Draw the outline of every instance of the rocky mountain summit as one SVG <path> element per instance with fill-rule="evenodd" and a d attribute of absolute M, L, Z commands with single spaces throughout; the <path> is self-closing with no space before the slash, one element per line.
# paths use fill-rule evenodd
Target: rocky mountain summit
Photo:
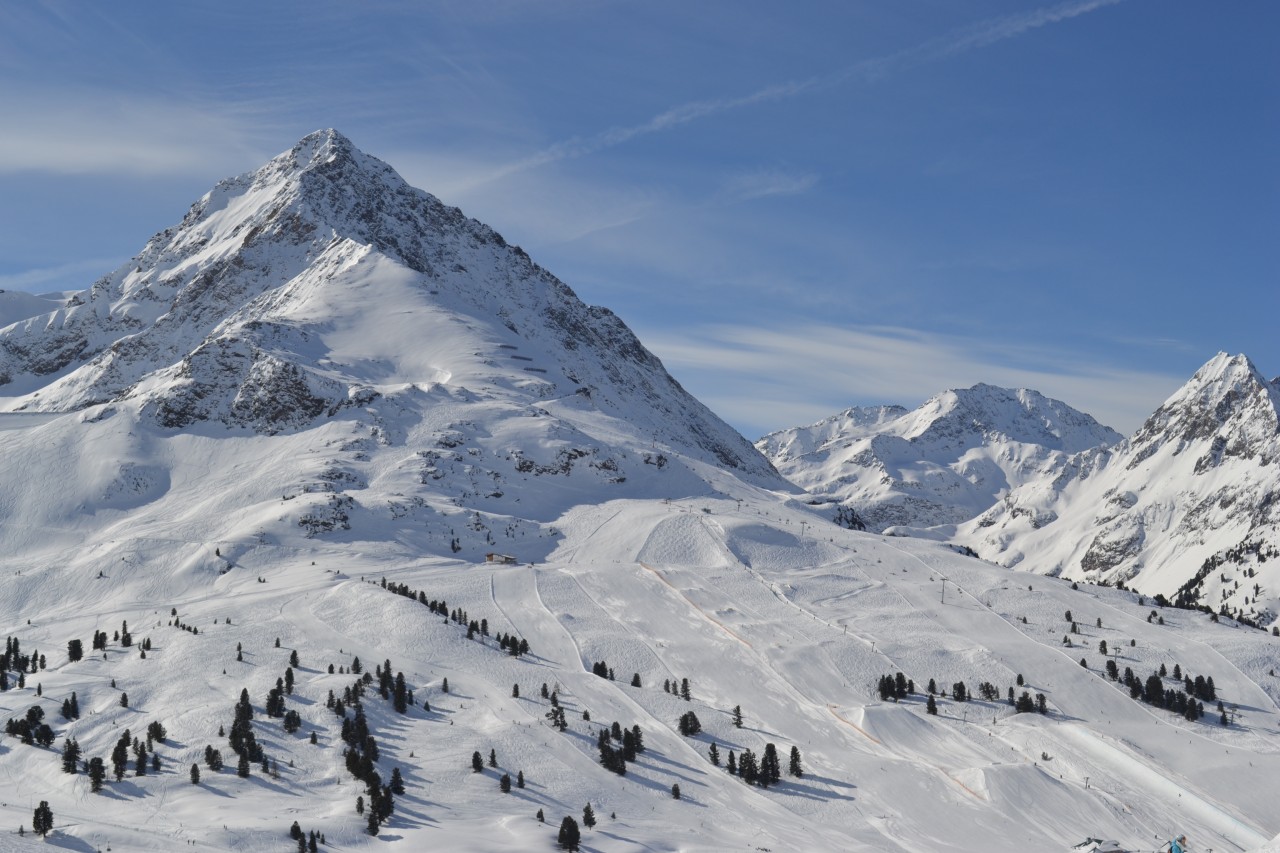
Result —
<path fill-rule="evenodd" d="M 879 532 L 893 526 L 928 527 L 963 522 L 986 509 L 1011 490 L 1054 470 L 1071 453 L 1121 440 L 1121 435 L 1065 404 L 1027 389 L 1013 390 L 980 384 L 971 388 L 942 392 L 911 412 L 900 406 L 852 408 L 810 426 L 777 431 L 757 441 L 757 446 L 785 476 L 817 497 L 835 505 L 838 520 Z"/>
<path fill-rule="evenodd" d="M 329 129 L 311 134 L 258 170 L 222 182 L 192 206 L 182 222 L 154 236 L 133 260 L 50 310 L 47 300 L 6 301 L 10 324 L 0 330 L 0 391 L 12 413 L 76 413 L 79 426 L 124 417 L 122 457 L 156 458 L 151 446 L 179 446 L 195 435 L 218 438 L 215 452 L 233 467 L 254 437 L 282 436 L 313 450 L 295 459 L 293 469 L 224 484 L 252 500 L 296 500 L 292 523 L 310 534 L 346 528 L 362 513 L 418 517 L 425 540 L 475 549 L 492 546 L 496 529 L 523 536 L 578 502 L 703 492 L 719 470 L 769 488 L 790 489 L 747 441 L 687 393 L 613 312 L 581 303 L 572 290 L 491 229 L 404 182 L 390 166 L 358 150 L 343 135 Z M 120 501 L 151 503 L 180 485 L 188 460 L 174 450 L 174 468 L 139 462 L 132 475 L 100 484 Z M 270 536 L 258 518 L 221 536 Z M 66 517 L 78 520 L 75 510 L 101 495 L 68 495 Z M 438 517 L 460 507 L 478 511 L 465 525 Z M 535 477 L 549 485 L 532 501 L 521 489 Z"/>
<path fill-rule="evenodd" d="M 1069 458 L 1056 475 L 1025 484 L 960 529 L 959 540 L 1004 565 L 1098 582 L 1125 583 L 1138 590 L 1266 623 L 1275 617 L 1280 564 L 1268 560 L 1280 555 L 1280 467 L 1280 387 L 1264 377 L 1246 356 L 1219 353 L 1161 405 L 1131 437 L 1112 446 L 1085 451 Z"/>

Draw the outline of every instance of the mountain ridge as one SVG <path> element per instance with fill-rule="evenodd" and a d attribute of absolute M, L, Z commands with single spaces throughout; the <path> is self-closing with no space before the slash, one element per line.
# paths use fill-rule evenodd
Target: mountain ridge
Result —
<path fill-rule="evenodd" d="M 1050 850 L 1098 834 L 1138 847 L 1174 826 L 1214 849 L 1255 849 L 1280 832 L 1271 782 L 1280 770 L 1280 681 L 1271 676 L 1276 638 L 1197 612 L 1162 607 L 1127 589 L 1014 574 L 940 544 L 835 527 L 749 445 L 683 390 L 611 312 L 589 306 L 494 232 L 397 180 L 390 168 L 323 131 L 255 171 L 223 183 L 132 262 L 77 296 L 1 306 L 16 322 L 0 330 L 7 398 L 0 412 L 0 628 L 6 635 L 0 702 L 10 718 L 0 748 L 0 814 L 10 827 L 29 825 L 36 802 L 52 805 L 52 844 L 73 849 L 252 851 L 296 846 L 290 820 L 337 850 L 551 850 L 562 818 L 596 812 L 582 840 L 600 853 L 743 851 Z M 1225 708 L 1189 716 L 1143 701 L 1106 672 L 1117 660 L 1183 703 L 1192 677 L 1211 676 Z M 957 457 L 984 446 L 971 411 L 941 426 L 932 414 L 902 428 Z M 748 770 L 795 747 L 796 771 L 753 783 Z M 83 764 L 93 757 L 120 767 L 95 794 Z M 31 840 L 0 832 L 0 852 L 27 850 Z M 911 414 L 885 408 L 864 421 L 890 423 Z M 58 746 L 80 757 L 61 769 Z"/>
<path fill-rule="evenodd" d="M 1127 584 L 1139 590 L 1265 624 L 1275 619 L 1280 578 L 1267 563 L 1267 552 L 1280 543 L 1280 515 L 1274 500 L 1278 488 L 1275 462 L 1280 459 L 1280 394 L 1245 355 L 1217 354 L 1176 391 L 1131 436 L 1113 446 L 1074 455 L 1055 477 L 1019 488 L 959 530 L 958 540 L 1003 565 L 1031 564 L 1039 571 L 1087 580 Z M 1206 569 L 1234 554 L 1234 567 L 1215 574 Z"/>
<path fill-rule="evenodd" d="M 1028 389 L 1010 390 L 980 383 L 972 388 L 943 391 L 912 411 L 893 406 L 854 408 L 810 426 L 774 432 L 756 443 L 777 468 L 810 493 L 845 507 L 844 519 L 856 515 L 857 521 L 876 531 L 896 526 L 926 527 L 963 522 L 992 504 L 1009 489 L 1049 470 L 1066 455 L 1096 445 L 1119 440 L 1122 436 L 1065 404 Z"/>

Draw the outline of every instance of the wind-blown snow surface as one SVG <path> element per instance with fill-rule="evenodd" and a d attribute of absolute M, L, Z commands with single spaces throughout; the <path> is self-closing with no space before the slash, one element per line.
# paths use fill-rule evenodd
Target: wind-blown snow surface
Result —
<path fill-rule="evenodd" d="M 1209 361 L 1129 438 L 1109 448 L 1087 451 L 1071 458 L 1058 476 L 1027 484 L 960 529 L 958 539 L 990 559 L 1031 571 L 1108 582 L 1122 581 L 1149 594 L 1160 593 L 1271 625 L 1280 613 L 1280 560 L 1280 504 L 1275 500 L 1280 486 L 1280 391 L 1244 356 L 1221 353 Z"/>
<path fill-rule="evenodd" d="M 852 408 L 812 425 L 779 431 L 763 437 L 755 444 L 787 478 L 817 497 L 840 503 L 869 530 L 881 531 L 892 526 L 928 527 L 961 523 L 984 511 L 1012 489 L 1055 471 L 1067 455 L 1121 440 L 1121 435 L 1061 402 L 1027 389 L 1014 390 L 979 384 L 971 388 L 942 392 L 911 412 L 899 406 Z"/>
<path fill-rule="evenodd" d="M 38 705 L 57 734 L 52 750 L 0 738 L 0 851 L 30 849 L 13 831 L 46 799 L 55 815 L 51 842 L 70 850 L 289 850 L 293 820 L 337 849 L 550 850 L 561 818 L 591 802 L 601 822 L 583 835 L 586 850 L 1024 851 L 1061 849 L 1091 834 L 1147 848 L 1176 828 L 1214 850 L 1254 849 L 1280 832 L 1272 786 L 1278 772 L 1276 637 L 1171 609 L 1160 626 L 1133 593 L 1011 574 L 938 545 L 847 531 L 816 517 L 753 449 L 677 385 L 611 313 L 589 307 L 491 231 L 404 184 L 387 168 L 330 131 L 311 136 L 258 172 L 222 184 L 126 267 L 64 303 L 0 329 L 0 365 L 9 399 L 0 422 L 0 631 L 47 662 L 0 696 L 0 718 L 21 718 Z M 376 840 L 354 808 L 364 789 L 344 768 L 341 722 L 324 701 L 351 686 L 354 655 L 370 670 L 388 660 L 414 692 L 414 706 L 401 716 L 371 688 L 364 702 L 385 782 L 398 766 L 407 786 Z M 1148 709 L 1101 675 L 1101 639 L 1141 676 L 1164 663 L 1209 676 L 1240 717 L 1228 727 Z M 85 775 L 61 773 L 58 752 L 67 736 L 105 760 L 125 728 L 141 739 L 152 720 L 167 727 L 159 771 L 112 781 L 93 795 Z M 940 715 L 928 716 L 919 693 L 895 705 L 875 697 L 878 676 L 899 671 L 924 683 L 1012 686 L 1020 673 L 1051 713 L 1014 715 L 1008 703 L 939 699 Z M 707 761 L 711 741 L 727 751 L 800 748 L 806 773 L 767 790 L 749 787 Z M 242 688 L 255 705 L 254 732 L 279 772 L 239 778 L 226 736 Z M 596 729 L 614 721 L 642 727 L 647 748 L 620 778 L 598 764 Z M 263 707 L 295 649 L 298 733 L 288 735 Z M 383 577 L 487 621 L 489 637 L 477 636 L 379 583 Z M 115 634 L 126 620 L 135 644 L 89 651 L 94 630 Z M 548 726 L 545 682 L 569 712 L 566 733 Z M 516 658 L 495 647 L 499 633 L 527 639 L 532 653 Z M 694 710 L 704 730 L 692 739 L 677 735 L 679 715 Z M 493 749 L 499 766 L 472 773 L 471 752 Z M 664 691 L 661 682 L 689 678 L 691 702 Z M 527 786 L 500 793 L 500 773 L 523 772 Z M 71 722 L 57 712 L 73 691 L 83 713 Z M 205 745 L 222 750 L 226 770 L 204 767 Z M 487 550 L 514 554 L 517 566 L 484 563 Z M 1068 609 L 1084 628 L 1065 648 Z M 85 659 L 68 662 L 68 640 L 83 640 Z M 590 674 L 604 659 L 618 680 Z"/>

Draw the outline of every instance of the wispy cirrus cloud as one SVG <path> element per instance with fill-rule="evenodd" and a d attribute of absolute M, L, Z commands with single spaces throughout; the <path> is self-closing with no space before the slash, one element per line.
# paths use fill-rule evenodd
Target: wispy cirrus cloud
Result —
<path fill-rule="evenodd" d="M 118 258 L 99 258 L 72 262 L 51 267 L 24 270 L 16 273 L 0 274 L 0 290 L 18 290 L 34 292 L 51 288 L 56 289 L 81 289 L 87 286 L 91 280 L 108 272 L 122 261 Z"/>
<path fill-rule="evenodd" d="M 749 436 L 815 421 L 852 405 L 895 403 L 912 406 L 943 390 L 986 383 L 1008 387 L 1034 389 L 1065 402 L 1124 432 L 1130 432 L 1188 377 L 1081 360 L 1078 355 L 1045 347 L 890 327 L 840 327 L 810 322 L 774 326 L 720 325 L 643 331 L 642 339 L 692 392 Z"/>
<path fill-rule="evenodd" d="M 778 169 L 766 168 L 737 173 L 725 180 L 721 189 L 721 196 L 725 199 L 735 201 L 744 201 L 772 196 L 795 195 L 806 192 L 818 184 L 818 176 L 811 173 L 799 173 Z"/>
<path fill-rule="evenodd" d="M 129 93 L 61 88 L 55 91 L 0 92 L 0 113 L 5 116 L 6 132 L 0 135 L 0 173 L 39 171 L 60 174 L 106 174 L 163 175 L 202 173 L 221 175 L 262 159 L 267 153 L 253 143 L 251 135 L 255 122 L 228 109 L 204 107 L 183 100 Z"/>
<path fill-rule="evenodd" d="M 673 107 L 637 124 L 613 127 L 589 136 L 579 136 L 557 142 L 529 156 L 501 167 L 490 174 L 487 180 L 497 180 L 513 173 L 588 155 L 626 143 L 637 138 L 670 130 L 702 119 L 761 104 L 794 98 L 816 90 L 858 81 L 871 82 L 909 68 L 936 62 L 1012 39 L 1034 30 L 1075 18 L 1105 7 L 1118 4 L 1124 0 L 1071 0 L 1048 7 L 984 20 L 891 54 L 860 61 L 832 72 L 798 80 L 773 84 L 744 95 L 691 101 Z"/>

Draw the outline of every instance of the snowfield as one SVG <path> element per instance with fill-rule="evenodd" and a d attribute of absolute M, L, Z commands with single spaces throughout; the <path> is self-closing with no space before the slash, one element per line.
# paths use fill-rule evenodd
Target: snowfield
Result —
<path fill-rule="evenodd" d="M 1280 765 L 1280 638 L 1224 617 L 1158 605 L 1142 593 L 996 567 L 939 542 L 845 529 L 676 382 L 613 314 L 587 305 L 495 233 L 407 184 L 333 131 L 322 131 L 253 173 L 222 183 L 130 263 L 80 294 L 6 302 L 0 349 L 0 581 L 0 633 L 11 639 L 0 714 L 16 731 L 0 742 L 0 852 L 32 850 L 32 812 L 46 800 L 55 819 L 46 844 L 74 851 L 293 851 L 292 823 L 333 850 L 551 851 L 562 819 L 595 812 L 582 849 L 602 853 L 637 851 L 1063 851 L 1091 836 L 1145 851 L 1183 831 L 1199 852 L 1277 849 Z M 1229 724 L 1211 700 L 1196 722 L 1136 700 L 1106 673 L 1107 662 L 1180 691 L 1172 670 L 1212 679 Z M 398 769 L 405 790 L 371 836 L 371 789 L 348 770 L 343 732 L 357 728 L 357 704 L 374 741 L 358 751 L 386 785 Z M 641 731 L 644 747 L 619 775 L 601 766 L 598 739 L 614 722 Z M 782 767 L 778 785 L 758 788 L 727 772 L 728 756 L 763 755 L 774 745 Z M 237 774 L 235 706 L 245 690 L 262 757 Z M 160 766 L 129 760 L 117 781 L 110 756 L 126 731 Z M 291 678 L 282 706 L 300 720 L 292 733 L 266 708 Z M 401 713 L 378 687 L 401 676 L 411 699 Z M 50 726 L 51 744 L 22 743 L 26 720 Z M 1042 697 L 1044 713 L 1016 711 L 1008 691 Z M 882 699 L 880 679 L 901 673 L 913 690 Z M 75 773 L 63 773 L 60 756 L 69 738 L 81 747 Z M 102 791 L 91 792 L 86 759 L 107 763 Z M 701 731 L 682 736 L 680 718 L 693 713 Z M 222 770 L 205 763 L 208 747 L 221 752 Z M 793 746 L 803 774 L 787 772 Z M 61 714 L 74 694 L 79 718 Z M 147 747 L 151 723 L 166 731 Z"/>
<path fill-rule="evenodd" d="M 97 579 L 72 554 L 6 579 L 5 632 L 47 655 L 49 666 L 0 698 L 9 717 L 38 704 L 55 720 L 61 700 L 76 691 L 83 716 L 59 725 L 53 750 L 3 740 L 4 816 L 8 826 L 28 825 L 35 803 L 47 799 L 57 818 L 55 836 L 74 849 L 167 850 L 177 838 L 209 850 L 287 849 L 290 822 L 321 831 L 335 848 L 549 849 L 559 820 L 590 802 L 602 820 L 585 838 L 593 850 L 1058 850 L 1087 836 L 1115 838 L 1142 850 L 1175 827 L 1215 850 L 1256 850 L 1280 829 L 1273 807 L 1280 687 L 1268 671 L 1279 641 L 1264 632 L 1212 623 L 1202 614 L 1164 609 L 1165 625 L 1150 624 L 1136 594 L 1010 574 L 934 544 L 816 526 L 809 514 L 780 501 L 738 504 L 709 496 L 699 499 L 608 502 L 562 519 L 562 546 L 543 563 L 509 566 L 410 556 L 381 541 L 246 546 L 228 561 L 196 542 L 138 545 L 137 560 L 169 581 L 139 592 L 137 568 L 109 565 Z M 326 672 L 357 657 L 369 668 L 387 659 L 413 688 L 416 707 L 400 716 L 373 692 L 364 705 L 381 751 L 383 777 L 399 766 L 408 790 L 375 840 L 353 807 L 363 788 L 342 767 L 338 721 L 323 701 L 354 678 Z M 1162 663 L 1213 676 L 1220 694 L 1241 716 L 1224 729 L 1211 713 L 1195 724 L 1135 701 L 1100 672 L 1099 639 L 1119 649 L 1118 660 L 1144 676 Z M 168 729 L 160 772 L 107 783 L 103 794 L 89 794 L 87 777 L 60 773 L 57 746 L 74 736 L 88 755 L 106 756 L 123 728 L 138 733 L 155 719 Z M 247 688 L 257 711 L 253 726 L 280 775 L 213 773 L 201 763 L 206 743 L 221 749 L 239 689 Z M 799 746 L 805 773 L 768 790 L 749 787 L 707 760 L 712 741 L 721 751 Z M 1001 702 L 939 700 L 939 715 L 928 716 L 919 693 L 897 703 L 877 699 L 875 680 L 900 670 L 917 684 L 990 681 L 1001 689 Z M 487 619 L 491 634 L 511 633 L 528 640 L 532 654 L 515 659 L 414 601 L 381 588 L 384 577 Z M 602 769 L 595 755 L 595 733 L 613 721 L 642 727 L 647 749 L 621 778 Z M 261 715 L 262 702 L 295 649 L 301 660 L 291 706 L 304 720 L 294 736 Z M 128 620 L 136 645 L 66 662 L 66 641 Z M 1049 714 L 1016 714 L 1002 694 L 1018 677 L 1047 697 Z M 542 683 L 556 691 L 570 723 L 564 734 L 549 727 Z M 674 731 L 680 714 L 692 710 L 703 733 L 686 739 Z M 1071 649 L 1061 647 L 1067 609 L 1084 628 Z M 492 749 L 499 767 L 473 774 L 469 756 Z M 519 770 L 527 785 L 504 796 L 496 777 Z M 692 688 L 689 703 L 661 688 L 685 677 Z M 616 671 L 613 682 L 590 673 L 599 659 Z M 170 627 L 172 607 L 198 634 Z M 201 784 L 188 781 L 191 763 L 202 764 Z M 144 660 L 135 649 L 144 636 L 154 644 Z M 733 706 L 742 706 L 744 727 L 732 726 Z"/>

